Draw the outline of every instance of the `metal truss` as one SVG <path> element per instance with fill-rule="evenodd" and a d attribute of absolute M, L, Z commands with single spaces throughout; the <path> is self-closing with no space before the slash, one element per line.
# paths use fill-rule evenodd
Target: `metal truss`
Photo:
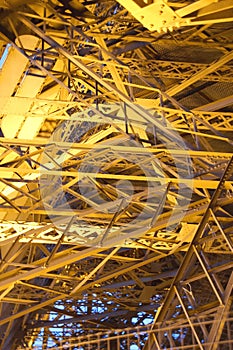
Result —
<path fill-rule="evenodd" d="M 232 20 L 232 14 L 230 13 L 229 17 L 224 16 L 224 18 L 217 16 L 223 11 L 232 9 L 232 3 L 229 1 L 220 1 L 217 5 L 215 0 L 202 0 L 184 3 L 176 2 L 171 3 L 161 0 L 148 2 L 146 1 L 122 0 L 117 1 L 130 11 L 134 17 L 138 20 L 148 29 L 152 31 L 164 32 L 171 31 L 175 28 L 179 28 L 181 26 L 191 26 L 195 25 L 228 22 Z M 153 12 L 154 17 L 150 16 Z"/>
<path fill-rule="evenodd" d="M 46 349 L 50 348 L 85 349 L 131 349 L 132 344 L 137 349 L 232 349 L 232 261 L 233 243 L 232 220 L 232 126 L 233 122 L 232 99 L 232 44 L 230 38 L 232 28 L 225 28 L 219 23 L 229 23 L 230 1 L 157 2 L 164 7 L 157 27 L 147 29 L 146 16 L 142 18 L 128 12 L 128 3 L 136 6 L 134 1 L 82 1 L 46 1 L 25 3 L 17 0 L 14 9 L 8 1 L 2 5 L 0 36 L 4 49 L 8 43 L 10 48 L 0 76 L 1 133 L 0 138 L 0 238 L 1 260 L 0 292 L 1 306 L 0 333 L 2 349 Z M 145 12 L 159 4 L 140 1 L 141 10 Z M 131 182 L 133 193 L 123 184 Z M 161 24 L 165 15 L 169 15 L 167 23 Z M 67 207 L 61 204 L 62 197 L 66 199 Z M 210 88 L 217 83 L 215 95 Z M 186 94 L 193 100 L 189 103 L 185 100 Z M 55 188 L 56 181 L 61 181 L 61 187 Z M 173 24 L 176 15 L 180 25 Z M 224 94 L 226 83 L 230 93 Z"/>
<path fill-rule="evenodd" d="M 163 303 L 156 314 L 154 326 L 158 322 L 166 322 L 166 317 L 170 318 L 172 314 L 175 319 L 184 318 L 189 323 L 194 343 L 201 349 L 216 349 L 220 346 L 219 341 L 221 339 L 226 320 L 226 316 L 231 308 L 232 300 L 232 281 L 233 275 L 231 263 L 224 266 L 220 273 L 214 272 L 215 259 L 204 250 L 205 243 L 208 239 L 209 232 L 208 221 L 212 217 L 217 224 L 216 215 L 216 204 L 222 190 L 222 186 L 224 182 L 232 172 L 233 162 L 233 158 L 229 163 L 211 199 L 188 249 Z M 168 344 L 171 346 L 176 346 L 173 337 L 169 338 L 166 333 L 160 333 L 159 340 L 154 339 L 154 345 L 147 343 L 144 349 L 150 349 L 157 348 L 158 344 L 162 348 Z M 208 316 L 212 316 L 215 320 L 209 329 L 201 324 L 194 325 L 190 315 L 198 315 L 198 317 L 208 309 Z M 233 247 L 232 242 L 224 232 L 225 231 L 221 230 L 222 238 L 225 242 L 228 252 L 233 252 Z M 197 288 L 204 289 L 209 292 L 204 295 L 197 295 Z M 227 278 L 224 282 L 223 274 L 226 274 Z M 222 265 L 219 263 L 218 268 Z"/>
<path fill-rule="evenodd" d="M 157 106 L 157 103 L 152 99 L 145 99 L 137 98 L 136 103 L 151 109 L 153 114 L 164 115 L 174 129 L 179 129 L 188 133 L 193 134 L 198 132 L 194 130 L 190 130 L 190 125 L 194 120 L 201 133 L 204 129 L 205 132 L 211 129 L 216 133 L 219 132 L 231 132 L 233 121 L 233 114 L 230 112 L 217 112 L 194 110 L 187 111 L 187 110 L 180 108 L 180 109 Z M 78 111 L 84 107 L 84 102 L 62 101 L 53 101 L 31 98 L 11 97 L 3 107 L 3 114 L 15 116 L 11 113 L 12 107 L 16 109 L 19 102 L 24 103 L 30 103 L 32 109 L 25 115 L 28 117 L 43 118 L 39 135 L 43 137 L 49 136 L 55 129 L 59 121 L 70 120 L 71 116 L 69 114 L 71 110 Z M 101 115 L 101 113 L 93 113 L 92 120 L 98 123 L 106 123 L 106 116 Z M 85 113 L 79 113 L 78 120 L 83 121 L 89 121 L 89 116 Z M 142 119 L 138 120 L 134 118 L 133 123 L 139 126 L 146 125 L 147 121 Z M 108 110 L 110 113 L 118 110 L 120 108 L 113 104 L 108 106 Z M 117 119 L 113 121 L 117 124 L 122 124 L 124 121 L 124 117 L 120 114 Z M 106 115 L 103 105 L 98 105 L 98 110 Z M 229 104 L 232 102 L 228 102 L 225 104 Z M 20 111 L 18 115 L 20 116 Z"/>
<path fill-rule="evenodd" d="M 173 79 L 182 80 L 189 77 L 194 74 L 203 69 L 207 68 L 207 64 L 182 62 L 158 60 L 147 60 L 149 59 L 142 60 L 130 58 L 130 59 L 124 58 L 120 60 L 133 70 L 139 74 L 143 74 L 143 76 L 148 77 L 152 75 L 156 77 Z M 203 81 L 208 81 L 219 82 L 217 81 L 226 82 L 232 82 L 232 65 L 224 65 L 218 70 L 208 75 L 203 77 Z"/>

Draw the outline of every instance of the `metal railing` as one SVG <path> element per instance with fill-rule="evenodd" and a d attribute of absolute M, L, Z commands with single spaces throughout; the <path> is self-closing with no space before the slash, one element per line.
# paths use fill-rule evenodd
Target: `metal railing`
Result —
<path fill-rule="evenodd" d="M 58 350 L 56 349 L 73 350 L 142 350 L 147 341 L 147 348 L 155 350 L 196 350 L 200 348 L 192 332 L 192 328 L 194 327 L 204 349 L 210 349 L 212 344 L 208 339 L 208 331 L 218 320 L 206 316 L 206 317 L 192 318 L 192 326 L 185 320 L 177 320 L 164 324 L 158 324 L 154 325 L 152 330 L 152 325 L 139 326 L 137 327 L 113 330 L 106 332 L 91 333 L 87 335 L 76 337 L 60 337 L 56 345 L 49 346 L 41 345 L 23 349 L 43 350 L 45 349 Z M 218 342 L 217 350 L 233 350 L 233 315 L 229 315 L 225 320 L 222 335 Z M 43 344 L 43 338 L 37 338 L 37 345 L 41 339 L 41 344 Z"/>

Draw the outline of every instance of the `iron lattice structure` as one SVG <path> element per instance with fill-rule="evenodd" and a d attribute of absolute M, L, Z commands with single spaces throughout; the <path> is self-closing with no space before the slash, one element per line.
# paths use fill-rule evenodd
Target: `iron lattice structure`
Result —
<path fill-rule="evenodd" d="M 0 37 L 1 51 L 0 98 L 1 112 L 0 227 L 1 271 L 0 284 L 1 314 L 0 325 L 1 349 L 114 349 L 118 350 L 193 349 L 232 349 L 232 288 L 233 284 L 232 179 L 233 73 L 232 31 L 233 6 L 230 0 L 172 1 L 65 1 L 60 0 L 36 1 L 0 1 Z"/>

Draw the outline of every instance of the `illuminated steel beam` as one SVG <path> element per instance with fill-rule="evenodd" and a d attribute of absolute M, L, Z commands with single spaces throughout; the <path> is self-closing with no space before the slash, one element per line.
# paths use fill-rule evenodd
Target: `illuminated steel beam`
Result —
<path fill-rule="evenodd" d="M 167 14 L 175 13 L 180 16 L 191 16 L 195 10 L 195 17 L 184 27 L 167 34 L 160 34 L 146 30 L 115 2 L 86 5 L 61 0 L 56 3 L 27 4 L 17 1 L 17 7 L 13 10 L 10 5 L 3 5 L 11 10 L 1 16 L 2 38 L 12 44 L 32 72 L 39 72 L 45 79 L 38 94 L 2 96 L 0 100 L 3 114 L 14 120 L 24 117 L 44 120 L 37 135 L 33 140 L 1 137 L 1 198 L 0 202 L 1 290 L 1 325 L 0 334 L 3 350 L 16 348 L 19 343 L 31 349 L 39 333 L 37 326 L 46 325 L 42 342 L 44 348 L 50 347 L 49 339 L 62 348 L 66 340 L 55 326 L 67 316 L 78 317 L 79 326 L 74 322 L 64 332 L 77 340 L 82 331 L 89 339 L 82 345 L 98 344 L 99 338 L 95 333 L 101 328 L 108 329 L 132 326 L 136 316 L 138 324 L 151 320 L 157 306 L 163 305 L 164 298 L 183 259 L 208 208 L 214 189 L 219 185 L 221 174 L 231 156 L 232 113 L 204 110 L 188 110 L 162 91 L 177 88 L 178 80 L 184 83 L 195 77 L 195 84 L 204 81 L 218 82 L 220 89 L 226 82 L 230 87 L 232 68 L 229 62 L 209 68 L 209 62 L 232 47 L 230 33 L 210 25 L 217 18 L 219 22 L 229 20 L 218 11 L 232 8 L 229 0 L 208 5 L 210 1 L 166 3 Z M 179 313 L 181 304 L 183 312 L 174 324 L 174 317 L 152 329 L 152 342 L 149 348 L 165 339 L 164 348 L 196 347 L 191 333 L 195 330 L 202 346 L 226 345 L 230 333 L 231 311 L 230 295 L 232 288 L 232 255 L 233 247 L 231 206 L 233 202 L 231 177 L 226 182 L 208 221 L 204 234 L 196 243 L 196 262 L 189 260 L 187 276 L 175 286 L 176 302 L 169 304 L 169 311 Z M 132 213 L 126 210 L 119 214 L 122 221 L 113 222 L 114 214 L 98 212 L 101 206 L 92 207 L 97 196 L 82 195 L 75 189 L 79 159 L 97 149 L 107 160 L 102 174 L 120 175 L 120 181 L 141 179 L 142 174 L 132 170 L 127 158 L 139 165 L 142 154 L 156 158 L 169 183 L 164 193 L 158 191 L 165 209 L 156 219 L 155 194 L 148 196 L 147 212 L 152 216 L 139 225 L 131 224 L 136 236 L 132 238 L 122 224 Z M 91 120 L 84 111 L 89 108 L 93 109 L 92 121 L 100 127 L 86 133 L 82 141 L 61 143 L 62 147 L 71 151 L 64 173 L 62 190 L 75 198 L 73 213 L 62 211 L 62 215 L 80 214 L 84 225 L 74 226 L 63 236 L 65 226 L 56 221 L 56 225 L 51 222 L 41 200 L 39 189 L 39 171 L 42 155 L 52 133 L 61 122 L 76 119 L 78 126 Z M 176 174 L 187 166 L 181 159 L 188 154 L 192 163 L 193 177 L 193 194 L 188 206 L 183 205 L 173 214 L 172 209 L 182 197 L 177 190 L 178 181 L 185 178 Z M 188 149 L 174 150 L 171 144 L 166 146 L 155 137 L 166 130 L 161 122 L 162 116 L 169 124 L 172 131 L 180 135 Z M 143 146 L 137 148 L 111 145 L 111 150 L 119 155 L 111 160 L 102 140 L 108 139 L 109 145 L 118 134 L 124 135 L 124 142 L 131 137 Z M 21 31 L 33 33 L 41 39 L 41 46 L 28 52 L 15 38 L 20 38 Z M 110 248 L 87 243 L 86 235 L 92 233 L 103 234 L 111 225 Z M 107 177 L 92 180 L 100 192 L 112 199 L 118 193 Z M 146 194 L 146 181 L 136 182 L 134 202 L 130 208 L 141 210 Z M 214 110 L 222 108 L 226 98 L 216 90 Z M 126 122 L 123 108 L 135 100 L 134 112 Z M 104 332 L 102 345 L 111 348 L 119 344 L 121 334 L 117 334 L 114 345 L 108 341 Z M 121 347 L 128 349 L 133 341 L 130 334 Z M 169 60 L 180 47 L 185 47 L 175 61 Z M 203 27 L 186 27 L 203 21 L 209 22 Z M 22 79 L 18 78 L 15 88 L 21 90 Z M 154 126 L 149 134 L 145 132 L 149 124 Z M 109 255 L 115 245 L 118 254 Z M 146 339 L 142 338 L 138 344 L 141 349 Z M 90 157 L 92 164 L 98 166 L 98 161 Z M 53 311 L 57 313 L 57 319 L 51 320 Z M 18 324 L 22 331 L 14 336 Z M 188 85 L 190 93 L 195 92 L 192 85 Z M 58 208 L 54 205 L 54 213 L 60 215 Z M 21 110 L 30 105 L 25 115 Z M 166 99 L 173 108 L 166 108 Z M 208 98 L 214 100 L 206 87 Z M 70 129 L 66 127 L 66 134 L 70 136 Z M 191 308 L 185 307 L 188 299 Z M 189 63 L 191 58 L 198 63 Z M 212 21 L 208 16 L 216 15 Z M 109 118 L 108 113 L 117 118 Z M 191 184 L 190 177 L 185 182 Z M 15 299 L 17 307 L 12 307 Z M 197 47 L 201 53 L 197 56 Z M 181 211 L 185 215 L 180 219 Z"/>

